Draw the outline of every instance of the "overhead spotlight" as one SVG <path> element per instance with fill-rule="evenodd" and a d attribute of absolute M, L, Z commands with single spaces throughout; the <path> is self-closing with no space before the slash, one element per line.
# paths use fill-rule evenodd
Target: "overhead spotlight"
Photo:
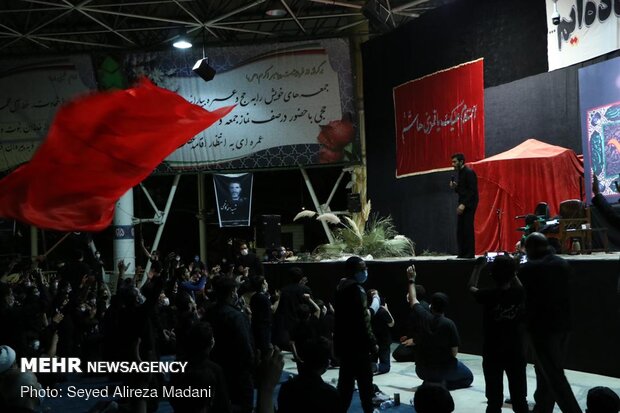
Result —
<path fill-rule="evenodd" d="M 205 81 L 207 82 L 213 79 L 216 73 L 215 69 L 212 68 L 208 63 L 208 58 L 202 58 L 196 62 L 192 69 L 193 72 L 195 73 Z"/>
<path fill-rule="evenodd" d="M 187 36 L 185 29 L 181 29 L 180 33 L 176 39 L 173 44 L 173 47 L 180 49 L 187 49 L 192 47 L 192 44 Z"/>

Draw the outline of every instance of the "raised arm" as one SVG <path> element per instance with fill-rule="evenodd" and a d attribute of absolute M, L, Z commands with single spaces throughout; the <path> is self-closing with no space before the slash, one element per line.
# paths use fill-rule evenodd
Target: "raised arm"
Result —
<path fill-rule="evenodd" d="M 406 269 L 407 276 L 408 282 L 408 293 L 407 297 L 410 307 L 412 307 L 419 302 L 417 298 L 415 287 L 415 280 L 417 275 L 416 270 L 413 264 Z"/>

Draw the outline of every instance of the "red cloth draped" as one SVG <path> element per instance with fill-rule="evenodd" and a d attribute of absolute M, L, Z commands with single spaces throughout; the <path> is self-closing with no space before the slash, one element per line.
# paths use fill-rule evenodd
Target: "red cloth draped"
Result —
<path fill-rule="evenodd" d="M 560 202 L 569 199 L 580 199 L 583 182 L 583 164 L 572 150 L 544 143 L 534 139 L 529 139 L 516 147 L 494 156 L 470 165 L 478 177 L 478 186 L 480 199 L 475 218 L 476 254 L 492 251 L 502 250 L 513 251 L 516 243 L 523 234 L 516 229 L 524 225 L 524 219 L 515 219 L 515 216 L 531 214 L 539 202 L 547 202 L 552 217 L 558 214 Z"/>
<path fill-rule="evenodd" d="M 414 80 L 395 87 L 393 91 L 396 134 L 396 176 L 401 177 L 441 170 L 451 169 L 451 155 L 455 153 L 464 153 L 466 161 L 473 162 L 484 158 L 484 98 L 483 59 L 467 63 Z"/>
<path fill-rule="evenodd" d="M 145 79 L 135 88 L 119 91 L 95 93 L 75 100 L 60 109 L 51 126 L 47 137 L 29 163 L 22 166 L 0 181 L 0 216 L 15 219 L 42 228 L 63 231 L 98 231 L 107 227 L 112 221 L 115 203 L 125 192 L 143 180 L 174 150 L 230 112 L 234 107 L 225 107 L 212 112 L 190 103 L 175 93 L 158 87 Z"/>

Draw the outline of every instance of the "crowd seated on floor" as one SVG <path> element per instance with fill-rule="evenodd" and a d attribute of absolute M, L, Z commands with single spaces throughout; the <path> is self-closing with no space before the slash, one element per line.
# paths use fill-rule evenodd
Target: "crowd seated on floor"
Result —
<path fill-rule="evenodd" d="M 177 254 L 161 255 L 153 251 L 147 256 L 151 263 L 149 272 L 127 277 L 125 262 L 118 262 L 119 280 L 111 290 L 103 281 L 99 256 L 88 265 L 82 250 L 56 264 L 37 259 L 15 260 L 4 266 L 0 291 L 0 412 L 37 412 L 41 408 L 39 397 L 21 397 L 18 393 L 21 385 L 53 388 L 68 379 L 64 373 L 21 373 L 16 363 L 22 357 L 78 357 L 81 361 L 158 361 L 167 356 L 188 363 L 185 371 L 168 376 L 151 373 L 117 373 L 109 376 L 110 380 L 134 388 L 160 388 L 164 386 L 211 388 L 211 397 L 170 398 L 169 402 L 175 412 L 275 412 L 274 398 L 279 412 L 346 412 L 350 402 L 340 389 L 322 381 L 321 375 L 330 367 L 338 368 L 342 360 L 334 349 L 334 335 L 347 320 L 334 321 L 340 308 L 315 296 L 301 268 L 290 269 L 288 284 L 277 290 L 271 289 L 263 275 L 261 263 L 247 253 L 247 244 L 241 242 L 235 266 L 218 263 L 209 267 L 197 257 L 186 265 Z M 449 304 L 448 296 L 440 292 L 431 293 L 428 305 L 423 287 L 415 284 L 415 267 L 409 267 L 407 272 L 410 312 L 408 332 L 393 356 L 396 361 L 415 361 L 417 374 L 425 383 L 416 391 L 413 409 L 419 413 L 453 412 L 455 407 L 448 390 L 469 387 L 474 379 L 472 373 L 458 358 L 458 329 L 445 314 Z M 369 336 L 367 358 L 370 377 L 390 371 L 390 328 L 396 323 L 378 290 L 363 290 L 365 266 L 360 258 L 340 285 L 354 288 L 348 297 L 357 297 L 365 310 L 360 319 L 365 325 L 349 323 L 346 331 Z M 617 396 L 612 390 L 596 388 L 588 394 L 588 413 L 618 412 Z M 115 401 L 106 411 L 155 412 L 162 398 L 126 397 Z M 274 394 L 281 378 L 283 360 L 281 351 L 291 351 L 298 366 L 298 375 L 280 386 L 279 394 Z M 367 373 L 353 372 L 358 381 Z M 41 271 L 43 266 L 54 269 L 52 273 Z"/>

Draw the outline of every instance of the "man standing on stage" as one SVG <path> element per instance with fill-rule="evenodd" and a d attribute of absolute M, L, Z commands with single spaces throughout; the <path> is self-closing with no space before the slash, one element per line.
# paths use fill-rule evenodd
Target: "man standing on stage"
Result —
<path fill-rule="evenodd" d="M 450 188 L 455 190 L 458 195 L 457 220 L 457 232 L 458 258 L 474 258 L 475 254 L 474 219 L 479 198 L 478 194 L 477 177 L 474 171 L 465 166 L 465 156 L 461 153 L 457 153 L 451 156 L 452 165 L 457 173 L 457 177 L 452 177 L 450 184 Z"/>

